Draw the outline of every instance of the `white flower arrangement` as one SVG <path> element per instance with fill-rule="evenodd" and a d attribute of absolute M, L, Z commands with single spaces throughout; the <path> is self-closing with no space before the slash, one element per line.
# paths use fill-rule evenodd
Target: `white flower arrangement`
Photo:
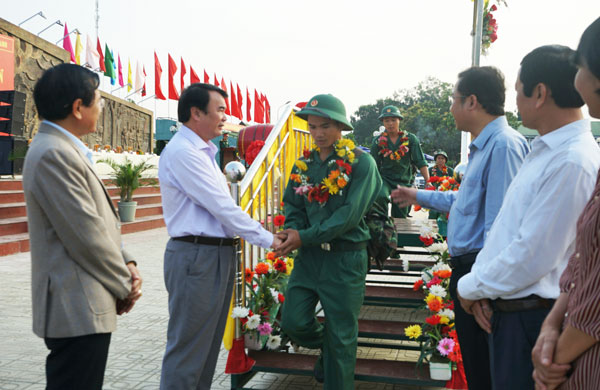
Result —
<path fill-rule="evenodd" d="M 236 318 L 244 318 L 248 316 L 249 314 L 249 309 L 244 307 L 240 307 L 238 306 L 233 308 L 231 317 L 235 319 Z"/>
<path fill-rule="evenodd" d="M 443 287 L 439 285 L 432 285 L 429 290 L 431 294 L 442 298 L 446 297 L 447 293 L 446 289 Z"/>
<path fill-rule="evenodd" d="M 260 325 L 261 321 L 261 316 L 258 314 L 254 314 L 248 318 L 248 320 L 246 324 L 246 327 L 251 330 L 255 330 Z"/>
<path fill-rule="evenodd" d="M 455 316 L 455 314 L 453 310 L 449 309 L 444 309 L 437 313 L 441 316 L 445 316 L 448 317 L 451 321 L 454 320 Z"/>
<path fill-rule="evenodd" d="M 270 335 L 266 343 L 267 348 L 271 350 L 275 350 L 279 348 L 281 344 L 281 337 L 278 335 Z"/>

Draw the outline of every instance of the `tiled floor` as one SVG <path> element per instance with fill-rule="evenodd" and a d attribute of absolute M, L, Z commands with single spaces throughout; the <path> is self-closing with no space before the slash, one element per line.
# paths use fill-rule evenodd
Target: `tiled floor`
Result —
<path fill-rule="evenodd" d="M 118 330 L 113 334 L 104 383 L 104 389 L 158 389 L 162 356 L 164 352 L 168 318 L 167 295 L 163 281 L 162 255 L 168 238 L 166 228 L 124 235 L 125 247 L 137 257 L 144 281 L 143 290 L 144 295 L 132 312 L 119 318 Z M 0 258 L 0 390 L 23 389 L 45 389 L 44 363 L 47 351 L 42 340 L 35 336 L 31 329 L 30 265 L 29 252 Z M 323 388 L 312 377 L 259 373 L 247 384 L 246 388 L 303 390 Z M 375 357 L 383 359 L 415 359 L 416 352 L 392 349 L 359 348 L 358 357 Z M 415 315 L 409 311 L 404 311 L 367 307 L 360 315 L 365 318 L 406 319 Z M 222 349 L 213 382 L 212 389 L 230 389 L 230 376 L 223 373 L 228 352 Z M 357 382 L 356 389 L 417 389 L 419 388 L 377 383 Z"/>

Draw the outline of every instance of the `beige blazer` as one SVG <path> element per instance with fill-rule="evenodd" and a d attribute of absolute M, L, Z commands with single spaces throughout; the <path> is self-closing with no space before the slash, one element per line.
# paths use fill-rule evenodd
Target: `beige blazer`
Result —
<path fill-rule="evenodd" d="M 107 191 L 86 157 L 70 138 L 52 126 L 42 123 L 28 150 L 24 164 L 23 183 L 26 201 L 32 265 L 33 332 L 40 337 L 72 337 L 89 334 L 112 332 L 116 329 L 116 298 L 126 298 L 131 289 L 130 273 L 125 262 L 132 259 L 122 248 L 119 219 Z"/>

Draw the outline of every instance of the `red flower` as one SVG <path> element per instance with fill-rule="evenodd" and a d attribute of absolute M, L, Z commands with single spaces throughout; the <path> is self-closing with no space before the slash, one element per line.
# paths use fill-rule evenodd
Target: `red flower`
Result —
<path fill-rule="evenodd" d="M 451 327 L 447 326 L 443 326 L 441 330 L 441 333 L 443 334 L 447 334 L 452 331 Z"/>
<path fill-rule="evenodd" d="M 258 263 L 255 267 L 255 272 L 260 275 L 267 274 L 269 270 L 269 266 L 265 263 Z"/>
<path fill-rule="evenodd" d="M 281 304 L 282 303 L 285 301 L 285 298 L 283 294 L 279 293 L 278 296 L 278 300 Z"/>
<path fill-rule="evenodd" d="M 276 258 L 275 252 L 274 252 L 271 251 L 267 253 L 266 258 L 268 260 L 274 261 Z"/>
<path fill-rule="evenodd" d="M 433 299 L 429 301 L 427 305 L 428 305 L 429 310 L 436 312 L 440 311 L 442 308 L 442 303 L 437 299 Z"/>
<path fill-rule="evenodd" d="M 443 308 L 451 309 L 449 310 L 454 310 L 454 303 L 455 302 L 451 301 L 443 306 L 445 307 Z"/>
<path fill-rule="evenodd" d="M 426 317 L 426 322 L 431 325 L 434 326 L 439 324 L 441 319 L 442 318 L 438 315 L 434 315 L 427 318 Z"/>
<path fill-rule="evenodd" d="M 245 280 L 247 283 L 251 283 L 252 279 L 254 275 L 254 273 L 250 268 L 246 268 L 245 271 Z"/>
<path fill-rule="evenodd" d="M 427 182 L 430 183 L 435 183 L 441 180 L 440 177 L 436 176 L 432 176 L 432 178 L 431 176 Z"/>
<path fill-rule="evenodd" d="M 326 186 L 315 186 L 309 191 L 307 197 L 308 197 L 308 201 L 311 202 L 314 200 L 318 201 L 320 203 L 324 203 L 328 200 L 329 194 L 329 192 Z"/>
<path fill-rule="evenodd" d="M 434 285 L 439 285 L 442 281 L 441 279 L 436 276 L 430 280 L 427 284 L 427 288 L 429 289 Z"/>
<path fill-rule="evenodd" d="M 497 9 L 497 7 L 494 3 L 490 9 L 490 11 L 496 11 Z"/>
<path fill-rule="evenodd" d="M 457 335 L 456 330 L 450 330 L 452 331 L 448 332 L 448 336 L 454 339 L 457 339 Z"/>
<path fill-rule="evenodd" d="M 422 286 L 424 282 L 423 281 L 421 278 L 414 283 L 413 288 L 414 291 L 418 291 Z"/>
<path fill-rule="evenodd" d="M 248 320 L 248 318 L 254 315 L 252 311 L 253 310 L 249 310 L 249 313 L 247 317 L 241 318 L 240 317 L 240 322 L 245 325 Z"/>
<path fill-rule="evenodd" d="M 280 227 L 284 225 L 285 220 L 285 216 L 281 215 L 276 215 L 274 219 L 274 223 L 275 227 Z"/>
<path fill-rule="evenodd" d="M 248 147 L 245 154 L 244 159 L 245 159 L 247 164 L 251 165 L 254 160 L 258 155 L 260 151 L 264 145 L 264 141 L 260 140 L 254 140 Z"/>
<path fill-rule="evenodd" d="M 414 211 L 419 211 L 421 210 L 421 206 L 419 205 L 415 205 L 414 207 Z"/>
<path fill-rule="evenodd" d="M 303 155 L 305 159 L 309 159 L 311 152 L 309 149 L 304 149 L 303 151 Z"/>
<path fill-rule="evenodd" d="M 434 243 L 434 239 L 431 237 L 427 237 L 419 236 L 419 239 L 423 242 L 426 247 L 429 246 L 430 246 Z"/>
<path fill-rule="evenodd" d="M 281 273 L 285 273 L 286 271 L 286 263 L 280 259 L 277 259 L 274 264 L 274 269 Z"/>
<path fill-rule="evenodd" d="M 434 272 L 434 276 L 437 277 L 439 277 L 441 279 L 445 279 L 450 277 L 453 271 L 449 270 L 441 269 L 443 270 L 438 270 Z"/>

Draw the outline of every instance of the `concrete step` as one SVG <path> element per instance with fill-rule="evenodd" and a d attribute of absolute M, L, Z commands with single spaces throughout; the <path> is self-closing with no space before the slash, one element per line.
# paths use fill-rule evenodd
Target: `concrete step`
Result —
<path fill-rule="evenodd" d="M 0 219 L 26 216 L 26 208 L 24 202 L 17 202 L 15 203 L 10 203 L 0 204 Z"/>
<path fill-rule="evenodd" d="M 6 218 L 0 219 L 0 236 L 12 235 L 17 234 L 26 233 L 28 232 L 27 221 L 27 217 L 22 216 L 20 217 Z"/>

